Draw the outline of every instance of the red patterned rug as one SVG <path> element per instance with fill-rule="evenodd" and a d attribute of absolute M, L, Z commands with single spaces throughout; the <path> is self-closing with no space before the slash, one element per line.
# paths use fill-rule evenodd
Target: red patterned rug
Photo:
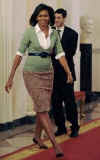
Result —
<path fill-rule="evenodd" d="M 57 142 L 60 143 L 61 146 L 64 152 L 64 157 L 58 159 L 65 160 L 100 160 L 100 120 L 95 120 L 81 127 L 80 132 L 80 136 L 76 138 L 70 138 L 67 136 L 66 135 L 62 136 L 56 138 Z M 48 140 L 44 142 L 49 146 L 49 149 L 47 150 L 42 150 L 38 149 L 35 145 L 27 146 L 17 151 L 4 156 L 0 157 L 0 160 L 56 160 L 55 153 L 51 146 L 50 141 L 49 142 Z"/>

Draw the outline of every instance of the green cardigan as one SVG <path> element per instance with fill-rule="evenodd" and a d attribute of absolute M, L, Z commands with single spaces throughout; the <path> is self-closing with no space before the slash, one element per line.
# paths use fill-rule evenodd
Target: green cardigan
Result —
<path fill-rule="evenodd" d="M 55 48 L 55 52 L 57 56 L 58 54 L 63 52 L 63 51 L 60 41 L 57 31 L 55 29 L 51 29 L 53 30 L 50 36 L 51 42 L 50 47 L 48 49 L 44 49 L 40 46 L 38 38 L 36 33 L 35 28 L 30 26 L 31 27 L 27 28 L 23 35 L 22 39 L 20 43 L 20 46 L 18 50 L 20 53 L 24 55 L 27 50 L 28 54 L 29 52 L 38 53 L 42 52 L 46 52 L 50 54 L 52 53 L 54 48 Z M 25 63 L 24 67 L 24 71 L 41 72 L 47 72 L 51 70 L 52 70 L 52 66 L 51 59 L 50 57 L 44 58 L 39 57 L 41 56 L 28 56 Z"/>

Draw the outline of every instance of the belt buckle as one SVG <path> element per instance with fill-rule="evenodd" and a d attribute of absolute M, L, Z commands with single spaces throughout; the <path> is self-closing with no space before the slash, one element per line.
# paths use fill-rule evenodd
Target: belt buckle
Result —
<path fill-rule="evenodd" d="M 43 58 L 47 58 L 48 54 L 47 56 L 47 53 L 43 52 L 44 53 L 41 53 L 40 57 Z"/>

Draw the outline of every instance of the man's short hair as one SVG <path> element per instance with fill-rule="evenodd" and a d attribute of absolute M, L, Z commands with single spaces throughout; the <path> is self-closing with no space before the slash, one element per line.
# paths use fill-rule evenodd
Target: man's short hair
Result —
<path fill-rule="evenodd" d="M 62 15 L 64 19 L 67 15 L 67 10 L 63 9 L 64 8 L 60 8 L 56 10 L 55 13 L 62 14 Z"/>

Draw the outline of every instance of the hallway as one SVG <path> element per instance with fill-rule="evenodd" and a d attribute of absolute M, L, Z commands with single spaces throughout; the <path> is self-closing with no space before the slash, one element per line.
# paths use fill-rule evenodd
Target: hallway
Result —
<path fill-rule="evenodd" d="M 34 135 L 34 129 L 35 125 L 23 125 L 23 126 L 15 128 L 15 129 L 10 130 L 3 132 L 0 133 L 0 156 L 13 152 L 22 148 L 26 146 L 28 146 L 32 145 L 32 139 Z M 85 124 L 90 121 L 92 120 L 99 119 L 100 119 L 100 102 L 98 101 L 96 102 L 92 102 L 89 104 L 84 106 L 86 109 L 85 117 L 80 121 L 80 116 L 79 119 L 81 125 Z M 69 139 L 68 138 L 70 137 L 66 136 L 62 138 L 66 139 L 65 138 Z M 67 126 L 69 127 L 70 125 L 67 121 Z M 80 135 L 82 131 L 83 133 L 83 129 L 81 129 L 80 133 Z M 42 137 L 45 137 L 46 136 L 44 133 Z M 54 126 L 54 130 L 56 129 Z M 59 144 L 59 140 L 57 140 L 58 142 Z"/>

